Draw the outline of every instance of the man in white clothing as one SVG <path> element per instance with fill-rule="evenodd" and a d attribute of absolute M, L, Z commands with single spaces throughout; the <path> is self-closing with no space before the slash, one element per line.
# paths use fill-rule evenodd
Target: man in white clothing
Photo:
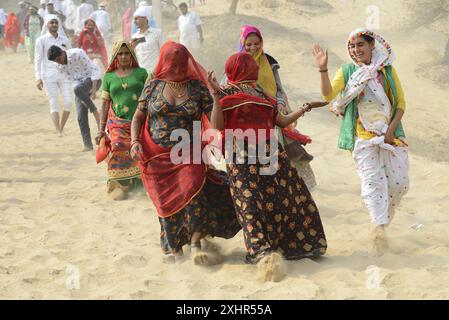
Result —
<path fill-rule="evenodd" d="M 63 49 L 70 49 L 70 45 L 68 39 L 63 35 L 58 32 L 60 25 L 59 18 L 55 15 L 47 15 L 43 27 L 46 31 L 43 35 L 36 40 L 35 53 L 35 67 L 36 85 L 39 90 L 45 89 L 49 102 L 51 116 L 55 127 L 58 133 L 62 134 L 65 125 L 69 117 L 73 101 L 72 94 L 72 85 L 70 80 L 66 77 L 58 72 L 56 63 L 48 60 L 47 55 L 48 49 L 55 44 Z M 64 110 L 61 117 L 58 106 L 58 89 L 63 96 L 64 106 Z"/>
<path fill-rule="evenodd" d="M 178 19 L 178 25 L 180 37 L 180 43 L 187 47 L 187 48 L 193 55 L 197 54 L 200 49 L 200 47 L 204 40 L 203 36 L 202 23 L 201 19 L 196 12 L 190 11 L 189 13 L 187 4 L 184 2 L 179 5 L 180 12 L 182 13 Z"/>
<path fill-rule="evenodd" d="M 64 0 L 66 1 L 61 1 L 61 3 L 64 9 L 64 14 L 66 18 L 64 25 L 66 29 L 75 31 L 77 27 L 76 21 L 77 9 L 77 7 L 73 1 L 74 0 Z"/>
<path fill-rule="evenodd" d="M 92 19 L 96 22 L 97 26 L 102 34 L 103 37 L 105 41 L 106 47 L 108 49 L 111 43 L 112 31 L 112 26 L 109 13 L 106 10 L 106 5 L 104 4 L 100 4 L 99 9 L 94 12 L 90 17 Z"/>
<path fill-rule="evenodd" d="M 160 49 L 164 42 L 162 30 L 155 28 L 151 28 L 149 25 L 151 18 L 151 11 L 145 6 L 138 8 L 134 14 L 134 20 L 139 30 L 132 37 L 132 43 L 135 48 L 137 58 L 140 66 L 146 68 L 149 73 L 153 73 L 158 61 Z"/>
<path fill-rule="evenodd" d="M 39 8 L 38 13 L 45 21 L 46 11 L 47 1 L 45 0 L 40 0 L 41 8 Z"/>
<path fill-rule="evenodd" d="M 93 146 L 91 138 L 88 116 L 89 111 L 94 115 L 98 129 L 100 126 L 100 117 L 94 102 L 96 94 L 102 83 L 100 70 L 87 55 L 83 49 L 76 48 L 65 51 L 56 46 L 51 46 L 48 52 L 48 56 L 49 60 L 54 61 L 58 64 L 57 68 L 60 73 L 65 75 L 70 79 L 74 81 L 74 91 L 76 98 L 75 100 L 77 109 L 78 121 L 84 145 L 84 151 L 88 151 L 93 150 Z"/>
<path fill-rule="evenodd" d="M 95 11 L 93 6 L 90 4 L 86 3 L 86 0 L 81 0 L 81 5 L 78 7 L 77 12 L 76 18 L 77 24 L 77 28 L 76 32 L 77 34 L 81 32 L 84 28 L 84 24 L 85 20 L 89 18 L 92 14 Z"/>

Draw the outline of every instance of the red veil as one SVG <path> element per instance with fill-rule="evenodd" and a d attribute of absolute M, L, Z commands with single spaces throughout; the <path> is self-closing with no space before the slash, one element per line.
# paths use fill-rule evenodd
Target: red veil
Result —
<path fill-rule="evenodd" d="M 4 40 L 5 47 L 8 47 L 13 48 L 17 47 L 20 41 L 20 23 L 17 17 L 14 13 L 9 13 L 5 26 L 5 42 Z"/>
<path fill-rule="evenodd" d="M 200 80 L 204 85 L 208 86 L 207 77 L 207 72 L 200 64 L 196 62 L 194 58 L 185 46 L 181 44 L 172 41 L 168 41 L 161 47 L 158 63 L 155 69 L 155 78 L 161 80 L 177 82 L 185 82 L 193 80 Z M 175 67 L 182 67 L 183 75 L 176 74 L 179 69 L 172 68 Z"/>
<path fill-rule="evenodd" d="M 89 18 L 84 23 L 85 29 L 78 35 L 78 47 L 83 49 L 88 55 L 90 57 L 100 58 L 101 59 L 105 69 L 108 67 L 108 60 L 107 51 L 103 37 L 94 20 Z M 94 22 L 94 32 L 90 31 L 86 26 L 88 22 Z"/>
<path fill-rule="evenodd" d="M 268 129 L 274 129 L 277 112 L 276 107 L 276 101 L 270 97 L 262 98 L 243 93 L 225 96 L 220 101 L 224 113 L 225 129 L 240 129 L 244 130 L 248 129 L 261 130 L 266 130 L 265 135 L 266 139 L 270 138 Z M 258 79 L 259 68 L 257 64 L 249 53 L 241 52 L 233 55 L 227 60 L 225 69 L 228 80 L 231 85 L 235 85 L 245 83 L 249 83 L 255 85 Z M 283 134 L 289 138 L 304 144 L 310 143 L 311 139 L 307 136 L 301 134 L 295 129 L 282 128 Z"/>
<path fill-rule="evenodd" d="M 249 129 L 259 130 L 255 132 L 257 133 L 266 129 L 265 136 L 267 140 L 270 136 L 268 130 L 274 129 L 275 125 L 276 110 L 275 105 L 275 100 L 269 97 L 263 98 L 241 92 L 236 94 L 226 96 L 220 100 L 224 115 L 225 129 L 240 129 L 244 130 Z M 225 69 L 228 80 L 231 85 L 235 85 L 245 83 L 255 84 L 258 78 L 259 67 L 250 54 L 242 52 L 233 55 L 227 60 Z"/>
<path fill-rule="evenodd" d="M 189 163 L 174 164 L 170 158 L 170 149 L 159 146 L 152 139 L 148 131 L 148 117 L 141 131 L 141 139 L 143 152 L 142 159 L 140 163 L 142 173 L 141 178 L 147 192 L 154 204 L 160 217 L 168 217 L 182 210 L 201 190 L 206 180 L 206 165 L 202 162 L 199 164 Z M 188 50 L 183 45 L 170 41 L 163 45 L 161 49 L 158 63 L 155 70 L 155 79 L 167 81 L 182 82 L 187 82 L 193 80 L 197 80 L 202 81 L 206 86 L 206 72 L 203 67 L 198 64 Z"/>

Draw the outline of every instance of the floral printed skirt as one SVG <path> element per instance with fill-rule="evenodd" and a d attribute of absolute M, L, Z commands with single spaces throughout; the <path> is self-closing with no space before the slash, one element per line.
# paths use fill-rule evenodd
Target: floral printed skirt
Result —
<path fill-rule="evenodd" d="M 238 218 L 243 230 L 245 245 L 248 253 L 247 258 L 247 263 L 256 263 L 268 252 L 275 250 L 281 252 L 286 259 L 292 260 L 310 257 L 314 257 L 325 254 L 327 247 L 327 242 L 318 209 L 311 196 L 302 178 L 300 178 L 297 171 L 292 165 L 281 145 L 279 143 L 274 174 L 260 175 L 261 170 L 267 172 L 268 165 L 263 165 L 258 161 L 254 164 L 248 164 L 247 146 L 244 153 L 245 157 L 245 164 L 228 164 L 227 168 L 230 179 L 231 194 L 233 198 Z"/>
<path fill-rule="evenodd" d="M 159 218 L 161 229 L 160 237 L 162 250 L 166 255 L 181 250 L 184 245 L 189 244 L 192 236 L 194 232 L 201 232 L 203 236 L 207 236 L 218 237 L 228 239 L 233 237 L 241 230 L 241 226 L 238 221 L 236 215 L 233 201 L 231 197 L 228 180 L 227 176 L 225 172 L 209 169 L 208 176 L 214 175 L 213 181 L 207 177 L 205 184 L 199 193 L 179 212 L 167 218 Z"/>

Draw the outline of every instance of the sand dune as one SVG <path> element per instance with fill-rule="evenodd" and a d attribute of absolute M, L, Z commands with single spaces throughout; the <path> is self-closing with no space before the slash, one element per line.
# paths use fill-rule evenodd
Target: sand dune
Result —
<path fill-rule="evenodd" d="M 110 202 L 106 196 L 105 165 L 95 165 L 94 153 L 79 153 L 82 146 L 75 113 L 71 115 L 64 138 L 53 133 L 46 96 L 35 88 L 33 68 L 22 49 L 17 55 L 0 51 L 0 109 L 2 113 L 0 169 L 0 298 L 53 299 L 293 299 L 449 299 L 449 293 L 449 192 L 448 109 L 446 105 L 449 97 L 447 83 L 437 83 L 420 68 L 424 64 L 437 64 L 448 38 L 423 26 L 407 34 L 400 29 L 401 18 L 412 13 L 403 8 L 403 1 L 309 1 L 278 1 L 280 7 L 259 9 L 257 0 L 242 0 L 236 17 L 224 15 L 228 5 L 227 1 L 209 0 L 207 6 L 196 8 L 204 19 L 207 51 L 199 58 L 204 65 L 221 73 L 225 59 L 235 48 L 240 26 L 244 23 L 256 23 L 265 34 L 266 50 L 280 61 L 283 82 L 294 105 L 319 96 L 319 76 L 313 64 L 310 48 L 317 41 L 330 49 L 331 74 L 347 59 L 344 51 L 347 33 L 365 23 L 367 5 L 378 5 L 381 11 L 380 32 L 390 41 L 398 56 L 396 67 L 403 83 L 408 104 L 405 123 L 411 147 L 411 189 L 388 232 L 391 243 L 391 250 L 379 259 L 370 255 L 369 217 L 359 195 L 360 184 L 350 155 L 336 148 L 338 120 L 322 109 L 300 120 L 299 129 L 313 137 L 314 142 L 308 149 L 316 157 L 312 164 L 319 182 L 314 197 L 319 207 L 329 243 L 328 254 L 318 261 L 306 260 L 287 263 L 287 277 L 279 283 L 260 283 L 254 276 L 256 268 L 243 263 L 245 253 L 241 232 L 232 240 L 216 240 L 226 257 L 223 264 L 207 268 L 195 266 L 189 261 L 179 265 L 162 265 L 158 238 L 159 226 L 153 206 L 146 196 L 138 194 L 123 202 Z M 176 22 L 167 22 L 168 36 L 173 39 Z"/>

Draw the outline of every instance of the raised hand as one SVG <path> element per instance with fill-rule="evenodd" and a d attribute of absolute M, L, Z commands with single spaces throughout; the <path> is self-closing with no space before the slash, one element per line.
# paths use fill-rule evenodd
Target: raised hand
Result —
<path fill-rule="evenodd" d="M 326 70 L 328 65 L 328 53 L 327 49 L 323 49 L 318 43 L 315 43 L 313 47 L 313 51 L 312 51 L 315 58 L 316 66 L 321 70 Z"/>
<path fill-rule="evenodd" d="M 214 92 L 211 93 L 216 93 L 220 92 L 220 85 L 217 80 L 214 74 L 214 71 L 208 71 L 208 79 L 207 79 L 210 87 Z"/>

